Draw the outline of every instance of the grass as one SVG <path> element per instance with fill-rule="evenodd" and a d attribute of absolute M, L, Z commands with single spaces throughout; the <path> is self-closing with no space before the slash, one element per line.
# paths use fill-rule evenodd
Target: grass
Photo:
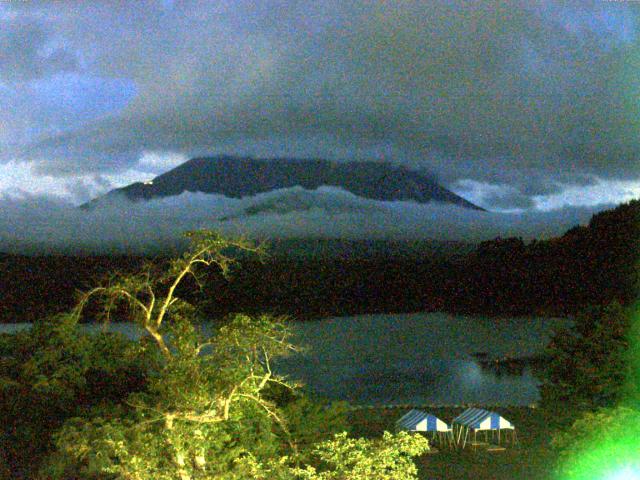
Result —
<path fill-rule="evenodd" d="M 467 479 L 480 480 L 546 480 L 552 478 L 554 458 L 550 448 L 551 430 L 546 426 L 540 410 L 528 407 L 491 407 L 491 410 L 497 411 L 515 425 L 518 437 L 518 444 L 513 448 L 510 444 L 504 452 L 487 452 L 480 448 L 475 451 L 470 448 L 460 451 L 437 447 L 438 452 L 425 455 L 417 460 L 421 480 L 463 480 Z M 393 432 L 395 421 L 408 411 L 408 408 L 388 408 L 381 407 L 356 410 L 349 415 L 353 436 L 375 437 L 380 436 L 385 430 Z M 448 423 L 465 409 L 456 407 L 425 407 L 424 410 L 434 414 Z"/>

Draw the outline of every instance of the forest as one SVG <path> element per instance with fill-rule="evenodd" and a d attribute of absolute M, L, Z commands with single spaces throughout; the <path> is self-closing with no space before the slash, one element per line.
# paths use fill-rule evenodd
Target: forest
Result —
<path fill-rule="evenodd" d="M 519 238 L 498 238 L 480 243 L 470 253 L 458 253 L 452 256 L 414 252 L 397 255 L 384 254 L 379 251 L 352 257 L 340 256 L 268 255 L 259 260 L 246 256 L 228 279 L 211 276 L 205 279 L 203 289 L 194 295 L 193 285 L 185 282 L 182 294 L 191 299 L 197 294 L 208 315 L 219 316 L 238 311 L 286 314 L 298 319 L 365 313 L 391 313 L 425 311 L 511 316 L 528 315 L 571 316 L 587 305 L 604 305 L 615 300 L 626 306 L 633 300 L 638 286 L 638 274 L 635 261 L 640 231 L 640 201 L 635 200 L 594 215 L 587 226 L 576 226 L 557 238 L 525 242 Z M 113 270 L 134 271 L 147 260 L 139 256 L 75 256 L 53 255 L 29 256 L 2 254 L 0 258 L 0 267 L 4 273 L 0 289 L 0 322 L 33 321 L 48 313 L 65 311 L 74 304 L 76 292 L 87 288 Z"/>
<path fill-rule="evenodd" d="M 624 306 L 616 301 L 580 309 L 572 326 L 556 332 L 547 347 L 548 362 L 540 372 L 540 409 L 527 409 L 518 416 L 521 425 L 528 424 L 523 445 L 497 460 L 498 469 L 487 469 L 477 455 L 446 451 L 430 458 L 431 444 L 422 436 L 371 429 L 385 415 L 382 409 L 362 424 L 348 404 L 322 399 L 272 369 L 273 361 L 297 351 L 286 322 L 280 317 L 235 313 L 210 324 L 210 335 L 201 328 L 207 305 L 189 301 L 180 292 L 212 288 L 209 277 L 227 278 L 247 252 L 260 258 L 264 249 L 244 240 L 228 240 L 212 232 L 190 232 L 191 246 L 184 254 L 161 262 L 143 262 L 132 272 L 112 272 L 101 282 L 82 292 L 69 312 L 45 316 L 20 333 L 0 335 L 0 412 L 5 420 L 0 426 L 0 478 L 125 480 L 168 479 L 361 480 L 428 479 L 430 470 L 456 468 L 468 478 L 511 478 L 525 467 L 536 479 L 558 474 L 567 479 L 589 479 L 593 473 L 636 467 L 639 385 L 637 350 L 637 305 Z M 103 323 L 123 317 L 148 333 L 135 340 L 105 329 L 91 335 L 78 325 L 84 314 Z M 239 250 L 242 255 L 230 254 L 229 249 Z"/>

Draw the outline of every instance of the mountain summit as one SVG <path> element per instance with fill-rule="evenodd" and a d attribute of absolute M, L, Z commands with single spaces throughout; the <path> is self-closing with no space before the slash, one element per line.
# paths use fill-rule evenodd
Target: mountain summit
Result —
<path fill-rule="evenodd" d="M 240 198 L 280 189 L 299 187 L 308 190 L 314 190 L 322 186 L 338 187 L 360 197 L 384 201 L 413 201 L 419 203 L 434 201 L 445 202 L 477 210 L 484 210 L 441 186 L 429 177 L 406 168 L 378 162 L 334 162 L 322 160 L 280 159 L 258 159 L 223 156 L 194 158 L 148 182 L 139 182 L 117 189 L 80 206 L 85 209 L 94 207 L 115 196 L 123 196 L 132 201 L 150 200 L 154 198 L 178 195 L 184 192 L 199 192 L 224 195 L 231 198 Z"/>

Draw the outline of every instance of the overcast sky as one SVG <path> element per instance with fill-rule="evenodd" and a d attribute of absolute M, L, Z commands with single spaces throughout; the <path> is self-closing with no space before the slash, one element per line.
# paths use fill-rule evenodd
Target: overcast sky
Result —
<path fill-rule="evenodd" d="M 546 212 L 570 208 L 599 209 L 640 195 L 640 4 L 632 1 L 521 2 L 373 1 L 138 0 L 134 1 L 0 1 L 0 192 L 15 198 L 53 198 L 77 204 L 117 186 L 149 179 L 197 154 L 230 154 L 263 157 L 318 157 L 339 160 L 386 160 L 431 173 L 445 186 L 473 202 L 498 212 Z"/>

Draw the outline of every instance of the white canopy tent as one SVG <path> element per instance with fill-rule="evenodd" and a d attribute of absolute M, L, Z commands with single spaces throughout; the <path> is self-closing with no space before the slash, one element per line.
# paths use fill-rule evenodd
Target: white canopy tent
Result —
<path fill-rule="evenodd" d="M 405 430 L 405 431 L 424 432 L 426 436 L 438 441 L 440 443 L 444 443 L 453 444 L 453 432 L 451 427 L 446 423 L 434 415 L 420 410 L 412 409 L 396 421 L 396 431 Z"/>
<path fill-rule="evenodd" d="M 453 420 L 453 427 L 455 440 L 458 445 L 462 442 L 462 449 L 465 446 L 470 432 L 473 433 L 475 443 L 478 432 L 484 432 L 487 441 L 490 433 L 492 439 L 497 435 L 498 445 L 501 441 L 501 431 L 510 432 L 512 445 L 516 443 L 516 438 L 515 427 L 507 420 L 498 413 L 478 408 L 469 408 Z"/>

